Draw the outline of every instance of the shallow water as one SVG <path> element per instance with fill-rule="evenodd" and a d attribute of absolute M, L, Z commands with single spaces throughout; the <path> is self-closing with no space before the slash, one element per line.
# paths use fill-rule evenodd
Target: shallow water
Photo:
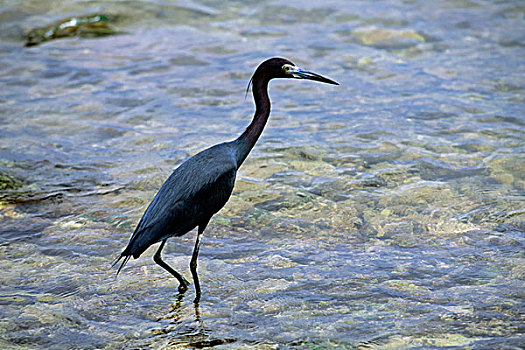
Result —
<path fill-rule="evenodd" d="M 525 180 L 524 142 L 525 120 L 525 8 L 520 1 L 326 1 L 303 1 L 286 2 L 194 2 L 188 5 L 161 1 L 83 2 L 11 1 L 0 6 L 0 121 L 1 227 L 0 348 L 102 348 L 341 349 L 520 348 L 525 342 L 523 327 Z M 152 262 L 153 247 L 116 277 L 110 263 L 125 246 L 134 227 L 159 186 L 179 162 L 210 145 L 235 138 L 249 122 L 253 104 L 243 95 L 252 71 L 263 59 L 277 55 L 286 57 L 300 65 L 341 82 L 339 88 L 305 81 L 275 81 L 270 85 L 274 111 L 265 132 L 242 168 L 230 203 L 213 218 L 204 236 L 198 265 L 204 294 L 198 309 L 193 305 L 194 289 L 179 297 L 175 280 Z M 115 26 L 121 34 L 96 39 L 74 38 L 51 41 L 25 49 L 23 33 L 65 18 L 106 12 L 119 16 Z M 165 259 L 189 279 L 188 265 L 195 232 L 170 241 L 164 251 Z"/>

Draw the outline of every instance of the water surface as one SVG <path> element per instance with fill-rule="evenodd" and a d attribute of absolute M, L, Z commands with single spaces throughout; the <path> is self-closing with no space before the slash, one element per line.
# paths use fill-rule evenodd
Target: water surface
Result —
<path fill-rule="evenodd" d="M 219 348 L 224 349 L 438 348 L 517 349 L 524 344 L 523 327 L 525 180 L 524 142 L 525 120 L 525 8 L 520 1 L 304 1 L 198 2 L 188 4 L 160 1 L 107 2 L 101 1 L 32 2 L 12 1 L 0 5 L 0 171 L 2 182 L 0 202 L 1 347 L 17 349 Z M 109 265 L 127 243 L 130 234 L 160 185 L 179 162 L 209 146 L 238 136 L 250 121 L 254 104 L 243 95 L 252 72 L 263 59 L 278 55 L 342 83 L 337 87 L 302 81 L 272 81 L 273 113 L 264 134 L 241 169 L 231 201 L 212 219 L 204 236 L 199 261 L 203 298 L 197 310 L 193 305 L 194 289 L 179 297 L 175 280 L 152 262 L 153 247 L 116 277 Z M 65 19 L 96 13 L 119 15 L 115 24 L 119 34 L 96 39 L 72 38 L 49 41 L 30 48 L 24 47 L 24 32 Z M 170 241 L 164 251 L 165 259 L 188 278 L 194 233 Z"/>

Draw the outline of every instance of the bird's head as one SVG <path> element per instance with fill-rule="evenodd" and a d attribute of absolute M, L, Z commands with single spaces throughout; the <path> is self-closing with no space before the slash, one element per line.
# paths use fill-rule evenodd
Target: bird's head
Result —
<path fill-rule="evenodd" d="M 260 64 L 256 72 L 259 71 L 269 78 L 284 78 L 305 79 L 312 80 L 335 85 L 339 85 L 338 83 L 332 80 L 315 73 L 303 69 L 299 67 L 292 62 L 284 58 L 275 57 L 267 60 Z"/>
<path fill-rule="evenodd" d="M 256 70 L 250 81 L 246 92 L 248 93 L 251 84 L 257 80 L 267 82 L 272 79 L 277 78 L 282 78 L 305 79 L 336 85 L 340 85 L 337 82 L 310 71 L 305 70 L 299 67 L 292 62 L 284 58 L 275 57 L 267 60 L 261 63 Z"/>

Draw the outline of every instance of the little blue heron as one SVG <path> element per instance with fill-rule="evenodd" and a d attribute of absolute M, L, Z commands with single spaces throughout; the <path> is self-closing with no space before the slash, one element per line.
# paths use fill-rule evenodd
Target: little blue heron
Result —
<path fill-rule="evenodd" d="M 189 282 L 161 259 L 161 252 L 168 238 L 175 236 L 181 236 L 198 226 L 198 232 L 190 264 L 190 270 L 195 284 L 196 294 L 195 302 L 199 301 L 201 293 L 197 270 L 197 260 L 202 234 L 212 216 L 225 205 L 232 193 L 237 172 L 260 136 L 269 117 L 271 105 L 268 94 L 268 82 L 274 78 L 284 78 L 307 79 L 337 85 L 339 83 L 314 73 L 301 69 L 287 59 L 279 58 L 271 58 L 260 64 L 251 78 L 248 89 L 251 83 L 256 109 L 252 122 L 237 139 L 213 146 L 196 154 L 181 164 L 166 180 L 146 210 L 136 228 L 127 246 L 113 265 L 124 259 L 116 274 L 118 274 L 132 256 L 136 259 L 153 244 L 161 242 L 153 258 L 155 262 L 174 276 L 179 282 L 179 292 L 184 293 L 188 288 Z"/>

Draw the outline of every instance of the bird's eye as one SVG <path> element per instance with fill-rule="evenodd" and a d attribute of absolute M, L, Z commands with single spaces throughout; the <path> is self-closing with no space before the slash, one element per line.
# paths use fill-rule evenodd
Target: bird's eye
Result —
<path fill-rule="evenodd" d="M 287 64 L 286 64 L 282 66 L 282 69 L 287 73 L 291 71 L 292 69 L 293 71 L 293 67 L 291 65 Z"/>

